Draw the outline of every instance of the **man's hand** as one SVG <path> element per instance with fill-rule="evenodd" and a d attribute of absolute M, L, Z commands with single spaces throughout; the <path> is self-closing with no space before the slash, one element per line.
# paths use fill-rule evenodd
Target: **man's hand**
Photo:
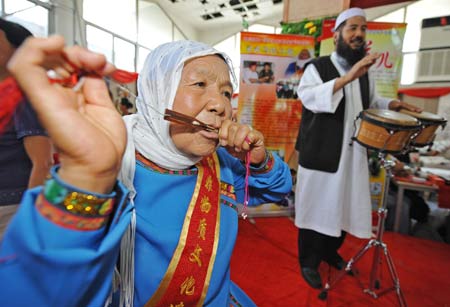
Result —
<path fill-rule="evenodd" d="M 333 92 L 334 93 L 341 89 L 349 83 L 365 74 L 381 55 L 382 54 L 374 53 L 366 56 L 355 64 L 353 66 L 347 74 L 341 77 L 336 79 L 336 81 L 334 85 Z"/>
<path fill-rule="evenodd" d="M 347 74 L 346 76 L 350 82 L 358 78 L 367 73 L 370 68 L 382 54 L 374 53 L 372 54 L 366 55 L 366 56 L 355 64 L 353 66 Z"/>
<path fill-rule="evenodd" d="M 399 111 L 402 109 L 405 109 L 414 112 L 419 113 L 423 111 L 423 109 L 407 103 L 398 100 L 394 100 L 390 102 L 388 107 L 389 107 L 390 110 Z"/>

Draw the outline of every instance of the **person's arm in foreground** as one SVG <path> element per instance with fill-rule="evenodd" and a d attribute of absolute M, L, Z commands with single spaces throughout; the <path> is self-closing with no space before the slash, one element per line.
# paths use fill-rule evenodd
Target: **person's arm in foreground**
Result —
<path fill-rule="evenodd" d="M 49 137 L 40 135 L 24 137 L 24 144 L 25 150 L 32 163 L 32 168 L 28 184 L 28 188 L 32 188 L 43 184 L 47 176 L 52 165 L 52 147 L 51 142 Z"/>
<path fill-rule="evenodd" d="M 18 212 L 9 226 L 0 247 L 0 306 L 103 306 L 111 288 L 111 280 L 118 253 L 121 237 L 129 222 L 129 208 L 125 206 L 126 191 L 116 181 L 126 141 L 125 128 L 121 117 L 112 104 L 104 81 L 98 77 L 111 73 L 115 68 L 106 62 L 105 57 L 78 47 L 65 48 L 63 38 L 55 36 L 47 39 L 35 38 L 27 40 L 10 61 L 8 68 L 31 102 L 59 154 L 61 166 L 52 170 L 52 177 L 45 185 L 26 192 Z M 68 77 L 76 68 L 91 72 L 79 91 L 49 83 L 46 70 L 52 69 L 63 77 Z"/>

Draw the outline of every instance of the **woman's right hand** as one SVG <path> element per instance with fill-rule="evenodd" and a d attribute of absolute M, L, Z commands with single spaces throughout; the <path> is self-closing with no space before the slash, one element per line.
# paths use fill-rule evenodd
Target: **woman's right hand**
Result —
<path fill-rule="evenodd" d="M 30 38 L 17 50 L 8 64 L 8 68 L 32 104 L 38 115 L 40 122 L 48 132 L 58 152 L 61 163 L 61 167 L 58 174 L 66 182 L 79 188 L 99 193 L 109 193 L 115 183 L 126 144 L 126 129 L 121 117 L 111 101 L 108 90 L 102 76 L 108 75 L 114 71 L 114 66 L 106 61 L 105 57 L 78 46 L 70 47 L 64 47 L 64 39 L 60 36 L 53 36 L 49 38 Z M 60 85 L 50 83 L 47 73 L 50 68 L 63 77 L 67 77 L 77 69 L 87 71 L 91 74 L 86 76 L 81 89 L 77 91 Z"/>

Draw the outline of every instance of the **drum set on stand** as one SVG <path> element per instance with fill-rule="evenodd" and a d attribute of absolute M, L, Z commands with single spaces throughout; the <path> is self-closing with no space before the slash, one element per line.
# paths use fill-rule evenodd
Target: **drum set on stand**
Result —
<path fill-rule="evenodd" d="M 399 279 L 391 256 L 383 239 L 385 221 L 387 214 L 387 198 L 390 180 L 395 162 L 387 158 L 387 154 L 404 154 L 418 147 L 432 146 L 436 131 L 440 127 L 445 128 L 447 120 L 435 114 L 427 112 L 418 113 L 405 110 L 399 112 L 387 110 L 369 109 L 361 112 L 355 120 L 355 135 L 352 139 L 363 146 L 378 153 L 380 164 L 386 171 L 386 178 L 384 184 L 384 193 L 382 203 L 378 211 L 378 221 L 375 238 L 372 239 L 349 260 L 345 269 L 338 272 L 335 278 L 328 281 L 319 295 L 319 299 L 326 299 L 329 291 L 347 274 L 353 275 L 352 268 L 370 249 L 374 248 L 369 284 L 365 289 L 362 283 L 363 291 L 376 299 L 391 291 L 396 292 L 400 306 L 407 306 L 405 298 L 401 289 Z M 382 254 L 385 257 L 392 283 L 391 287 L 381 289 L 380 277 L 382 258 Z M 358 132 L 356 123 L 360 120 Z"/>

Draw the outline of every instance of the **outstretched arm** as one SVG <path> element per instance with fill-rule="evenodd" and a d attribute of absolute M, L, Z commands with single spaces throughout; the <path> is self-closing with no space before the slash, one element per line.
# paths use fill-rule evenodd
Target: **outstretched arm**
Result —
<path fill-rule="evenodd" d="M 15 54 L 8 67 L 31 102 L 42 124 L 48 132 L 59 154 L 61 166 L 52 170 L 52 177 L 44 186 L 26 191 L 17 213 L 10 224 L 0 245 L 0 306 L 103 306 L 110 291 L 112 276 L 118 256 L 121 237 L 129 224 L 131 206 L 126 204 L 126 190 L 119 184 L 115 185 L 126 140 L 125 128 L 121 117 L 112 104 L 102 77 L 115 69 L 104 57 L 79 47 L 65 48 L 63 37 L 52 37 L 47 39 L 35 38 L 27 40 Z M 89 71 L 82 88 L 78 91 L 48 82 L 47 69 L 51 69 L 64 78 L 69 77 L 72 72 Z"/>

